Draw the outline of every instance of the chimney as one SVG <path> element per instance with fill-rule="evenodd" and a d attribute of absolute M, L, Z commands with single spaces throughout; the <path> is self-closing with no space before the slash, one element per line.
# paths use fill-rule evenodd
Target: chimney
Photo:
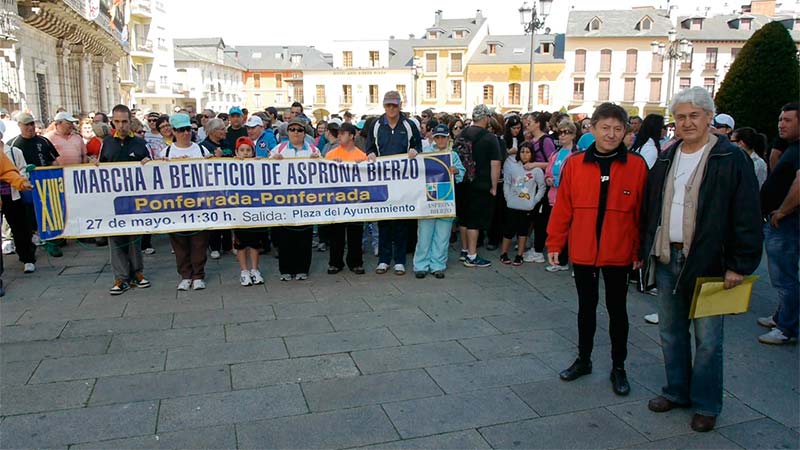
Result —
<path fill-rule="evenodd" d="M 483 19 L 482 9 L 477 9 L 476 12 L 476 19 L 478 20 Z"/>
<path fill-rule="evenodd" d="M 674 4 L 669 6 L 668 13 L 669 19 L 672 26 L 672 28 L 677 28 L 678 14 L 678 9 L 677 5 L 674 5 Z"/>
<path fill-rule="evenodd" d="M 282 49 L 282 60 L 286 61 L 287 60 L 289 59 L 289 54 L 288 56 L 289 50 L 288 46 L 283 46 Z"/>
<path fill-rule="evenodd" d="M 413 40 L 414 38 L 415 40 L 415 35 L 412 33 L 409 34 L 409 39 Z"/>
<path fill-rule="evenodd" d="M 389 38 L 390 40 L 394 40 L 395 38 L 395 36 L 394 35 L 390 35 Z"/>
<path fill-rule="evenodd" d="M 434 25 L 439 27 L 442 16 L 442 10 L 439 10 L 435 11 L 435 18 Z"/>

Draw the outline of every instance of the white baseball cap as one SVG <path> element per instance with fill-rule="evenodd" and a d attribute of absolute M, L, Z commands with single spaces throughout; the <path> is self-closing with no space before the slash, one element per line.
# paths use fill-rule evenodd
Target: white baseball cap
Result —
<path fill-rule="evenodd" d="M 253 115 L 251 116 L 250 116 L 245 124 L 245 127 L 250 127 L 263 126 L 263 122 L 261 118 L 257 116 Z"/>
<path fill-rule="evenodd" d="M 731 116 L 727 114 L 722 113 L 716 115 L 714 119 L 714 123 L 721 126 L 726 126 L 732 129 L 736 128 L 734 120 Z"/>
<path fill-rule="evenodd" d="M 69 113 L 64 111 L 57 113 L 54 119 L 56 122 L 61 121 L 67 121 L 71 122 L 76 123 L 79 121 Z"/>

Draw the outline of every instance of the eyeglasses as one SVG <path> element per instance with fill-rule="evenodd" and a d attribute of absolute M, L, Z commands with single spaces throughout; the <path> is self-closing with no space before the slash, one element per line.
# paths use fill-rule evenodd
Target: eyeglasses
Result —
<path fill-rule="evenodd" d="M 184 133 L 193 131 L 191 126 L 188 127 L 183 127 L 175 129 L 175 132 L 180 133 Z"/>
<path fill-rule="evenodd" d="M 292 132 L 301 133 L 305 131 L 303 128 L 300 128 L 294 127 L 292 128 L 288 128 L 288 132 Z"/>
<path fill-rule="evenodd" d="M 574 133 L 568 130 L 560 130 L 558 133 L 560 136 L 569 135 L 570 135 Z"/>

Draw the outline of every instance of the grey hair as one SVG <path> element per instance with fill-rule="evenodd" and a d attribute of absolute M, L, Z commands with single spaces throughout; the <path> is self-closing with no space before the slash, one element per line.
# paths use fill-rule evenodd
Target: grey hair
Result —
<path fill-rule="evenodd" d="M 222 119 L 214 118 L 208 120 L 205 125 L 204 128 L 207 134 L 209 134 L 214 131 L 218 129 L 224 129 L 225 127 L 224 121 Z"/>
<path fill-rule="evenodd" d="M 713 115 L 715 114 L 715 104 L 709 92 L 704 87 L 695 86 L 683 90 L 674 95 L 670 103 L 670 111 L 674 116 L 677 104 L 689 103 L 696 107 L 700 108 Z"/>

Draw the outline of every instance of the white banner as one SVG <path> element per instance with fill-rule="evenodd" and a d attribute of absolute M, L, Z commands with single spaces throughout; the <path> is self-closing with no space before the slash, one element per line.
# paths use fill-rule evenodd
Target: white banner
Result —
<path fill-rule="evenodd" d="M 451 162 L 451 153 L 430 153 L 410 159 L 406 156 L 383 157 L 372 163 L 339 163 L 322 159 L 294 159 L 280 160 L 258 159 L 242 160 L 222 158 L 159 162 L 68 166 L 61 168 L 45 168 L 33 172 L 34 201 L 41 238 L 78 237 L 171 232 L 214 229 L 282 226 L 413 218 L 453 217 L 455 213 L 453 181 L 449 169 Z"/>

